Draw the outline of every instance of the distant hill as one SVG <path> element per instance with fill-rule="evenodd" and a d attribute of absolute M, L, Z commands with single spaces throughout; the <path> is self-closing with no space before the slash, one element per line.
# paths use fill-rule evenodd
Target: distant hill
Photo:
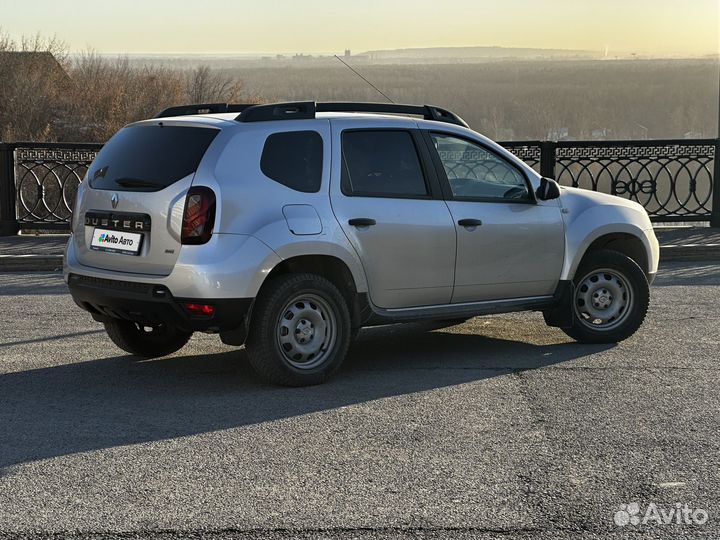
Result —
<path fill-rule="evenodd" d="M 531 48 L 517 48 L 489 46 L 476 46 L 472 47 L 446 47 L 424 48 L 412 48 L 388 50 L 373 50 L 359 54 L 374 61 L 401 60 L 419 62 L 436 62 L 440 60 L 465 61 L 483 59 L 536 59 L 540 58 L 555 59 L 569 58 L 576 59 L 583 59 L 598 58 L 603 54 L 599 51 Z"/>

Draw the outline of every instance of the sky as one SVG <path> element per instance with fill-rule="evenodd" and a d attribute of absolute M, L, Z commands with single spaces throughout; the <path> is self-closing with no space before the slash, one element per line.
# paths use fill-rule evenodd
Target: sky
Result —
<path fill-rule="evenodd" d="M 284 0 L 0 0 L 0 28 L 13 38 L 40 33 L 45 36 L 57 35 L 74 52 L 91 48 L 102 53 L 162 53 L 233 54 L 290 52 L 333 53 L 349 48 L 355 53 L 371 50 L 421 47 L 490 46 L 576 49 L 661 56 L 669 55 L 690 56 L 717 54 L 719 50 L 720 0 L 304 0 L 300 1 Z"/>

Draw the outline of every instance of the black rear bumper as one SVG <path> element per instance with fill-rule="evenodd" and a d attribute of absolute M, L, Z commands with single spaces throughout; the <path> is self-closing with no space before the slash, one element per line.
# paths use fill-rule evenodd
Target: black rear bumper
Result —
<path fill-rule="evenodd" d="M 253 300 L 252 298 L 218 299 L 200 299 L 174 298 L 166 286 L 114 280 L 69 274 L 68 283 L 71 295 L 76 304 L 90 313 L 96 320 L 101 321 L 114 318 L 133 321 L 151 326 L 165 324 L 186 331 L 224 332 L 236 329 L 241 326 Z M 211 304 L 215 309 L 213 316 L 195 316 L 184 308 L 185 303 Z"/>

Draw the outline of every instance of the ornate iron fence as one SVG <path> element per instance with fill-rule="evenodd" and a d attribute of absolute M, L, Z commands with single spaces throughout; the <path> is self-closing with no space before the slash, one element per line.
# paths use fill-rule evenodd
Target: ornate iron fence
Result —
<path fill-rule="evenodd" d="M 0 224 L 0 235 L 4 232 L 14 234 L 18 229 L 39 230 L 68 230 L 77 189 L 89 166 L 102 145 L 87 143 L 68 144 L 62 143 L 17 143 L 0 147 L 0 154 L 9 154 L 10 166 L 5 169 L 12 178 L 8 182 L 0 169 L 0 192 L 4 184 L 7 192 L 2 195 L 7 212 L 2 214 L 3 220 Z M 6 215 L 14 217 L 14 223 L 9 224 Z"/>
<path fill-rule="evenodd" d="M 526 141 L 500 143 L 517 155 L 542 175 L 555 178 L 562 184 L 605 192 L 637 201 L 647 209 L 654 221 L 710 221 L 712 226 L 720 226 L 720 139 L 697 140 L 627 141 Z M 0 234 L 16 234 L 19 229 L 40 230 L 68 230 L 77 187 L 102 144 L 64 144 L 13 143 L 0 145 Z"/>
<path fill-rule="evenodd" d="M 718 140 L 620 141 L 578 142 L 565 141 L 557 143 L 553 176 L 562 184 L 604 192 L 630 199 L 642 204 L 655 220 L 668 221 L 686 221 L 709 220 L 713 212 L 714 179 L 717 169 Z"/>
<path fill-rule="evenodd" d="M 522 141 L 520 142 L 507 142 L 499 143 L 505 148 L 513 153 L 538 172 L 541 173 L 540 169 L 542 156 L 542 147 L 540 141 Z"/>
<path fill-rule="evenodd" d="M 36 227 L 60 224 L 64 229 L 70 221 L 77 189 L 89 166 L 99 150 L 100 145 L 41 145 L 33 145 L 32 147 L 18 146 L 15 151 L 15 179 L 17 220 L 20 226 L 30 225 Z"/>

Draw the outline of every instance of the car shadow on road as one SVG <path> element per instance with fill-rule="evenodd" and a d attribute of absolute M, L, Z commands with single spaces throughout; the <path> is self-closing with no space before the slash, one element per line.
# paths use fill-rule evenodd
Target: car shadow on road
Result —
<path fill-rule="evenodd" d="M 352 346 L 344 367 L 336 377 L 324 385 L 305 388 L 281 388 L 262 383 L 249 367 L 245 350 L 236 350 L 206 355 L 179 355 L 151 361 L 141 361 L 129 356 L 117 356 L 0 375 L 0 468 L 47 458 L 144 442 L 161 440 L 261 423 L 380 399 L 457 385 L 575 360 L 609 348 L 569 343 L 539 345 L 472 334 L 452 333 L 423 325 L 365 329 L 356 343 Z"/>

